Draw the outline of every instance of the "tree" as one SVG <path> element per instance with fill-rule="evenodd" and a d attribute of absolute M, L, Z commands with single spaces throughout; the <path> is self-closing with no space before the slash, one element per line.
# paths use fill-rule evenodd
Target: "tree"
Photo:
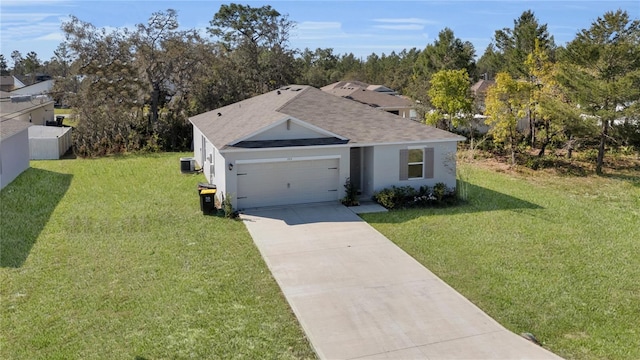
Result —
<path fill-rule="evenodd" d="M 291 82 L 295 79 L 293 51 L 288 48 L 288 42 L 289 32 L 294 25 L 286 15 L 282 15 L 270 6 L 266 5 L 259 8 L 255 8 L 248 5 L 233 4 L 223 4 L 210 22 L 211 27 L 207 29 L 210 34 L 218 39 L 230 54 L 233 60 L 242 71 L 248 97 L 273 89 Z"/>
<path fill-rule="evenodd" d="M 138 75 L 138 71 L 134 66 L 135 54 L 131 52 L 132 46 L 129 32 L 117 29 L 109 32 L 105 29 L 98 29 L 91 24 L 72 16 L 70 21 L 63 23 L 62 28 L 65 34 L 67 46 L 76 59 L 72 67 L 70 77 L 84 78 L 78 87 L 77 93 L 69 97 L 70 104 L 78 116 L 78 124 L 73 133 L 75 152 L 81 156 L 94 156 L 138 150 L 145 146 L 147 136 L 144 132 L 144 85 Z"/>
<path fill-rule="evenodd" d="M 475 51 L 471 42 L 463 42 L 458 38 L 455 37 L 453 31 L 448 28 L 444 28 L 438 35 L 438 39 L 433 44 L 429 44 L 418 56 L 414 65 L 409 88 L 409 95 L 424 105 L 429 105 L 429 100 L 427 93 L 431 76 L 438 71 L 443 70 L 453 70 L 466 69 L 468 74 L 475 74 Z"/>
<path fill-rule="evenodd" d="M 364 81 L 364 75 L 363 64 L 361 60 L 355 57 L 353 53 L 343 54 L 340 58 L 337 64 L 337 71 L 339 76 L 332 77 L 337 80 L 355 80 Z"/>
<path fill-rule="evenodd" d="M 538 156 L 542 157 L 545 153 L 547 147 L 554 138 L 560 138 L 567 135 L 572 136 L 579 134 L 583 129 L 577 113 L 557 80 L 557 65 L 549 60 L 548 50 L 541 48 L 536 38 L 534 51 L 529 54 L 525 62 L 528 73 L 532 75 L 526 85 L 526 89 L 529 94 L 529 103 L 527 107 L 527 114 L 535 125 L 532 134 L 532 142 L 537 132 L 542 138 L 542 142 Z"/>
<path fill-rule="evenodd" d="M 186 150 L 191 143 L 191 134 L 187 120 L 195 106 L 196 80 L 202 79 L 207 72 L 207 59 L 213 51 L 211 45 L 199 37 L 195 30 L 178 31 L 177 13 L 172 8 L 166 11 L 153 13 L 146 24 L 139 24 L 135 31 L 117 29 L 109 32 L 105 29 L 99 29 L 74 17 L 62 26 L 67 38 L 66 44 L 71 57 L 75 57 L 68 80 L 55 90 L 66 93 L 73 80 L 83 79 L 76 93 L 70 100 L 71 104 L 81 116 L 76 132 L 75 143 L 78 154 L 89 156 L 143 149 L 152 150 Z"/>
<path fill-rule="evenodd" d="M 509 73 L 503 72 L 497 74 L 496 79 L 496 83 L 487 91 L 486 102 L 486 109 L 485 113 L 488 117 L 485 122 L 492 127 L 490 131 L 494 138 L 494 141 L 508 145 L 510 150 L 511 164 L 515 165 L 515 156 L 518 138 L 517 127 L 518 120 L 524 116 L 525 112 L 524 110 L 528 102 L 528 95 L 526 89 L 527 84 L 513 79 Z"/>
<path fill-rule="evenodd" d="M 0 74 L 1 76 L 5 76 L 10 75 L 10 71 L 9 73 L 7 62 L 4 56 L 5 55 L 0 54 Z"/>
<path fill-rule="evenodd" d="M 149 125 L 158 123 L 160 108 L 164 106 L 167 100 L 178 94 L 183 94 L 185 89 L 194 78 L 198 65 L 202 59 L 202 54 L 195 49 L 202 47 L 202 40 L 194 30 L 182 31 L 178 30 L 179 25 L 176 11 L 172 9 L 153 13 L 146 24 L 138 24 L 136 32 L 130 37 L 135 55 L 135 64 L 139 71 L 139 76 L 145 79 L 145 84 L 147 88 L 149 108 Z"/>
<path fill-rule="evenodd" d="M 525 64 L 525 60 L 529 54 L 533 53 L 536 39 L 543 50 L 550 52 L 551 59 L 553 60 L 553 51 L 555 48 L 554 38 L 548 32 L 546 24 L 540 25 L 535 15 L 530 9 L 523 12 L 519 18 L 514 20 L 514 25 L 513 29 L 506 28 L 495 31 L 495 45 L 501 54 L 504 61 L 504 67 L 500 70 L 509 72 L 513 78 L 528 78 L 530 74 Z"/>
<path fill-rule="evenodd" d="M 60 43 L 54 52 L 54 56 L 50 58 L 50 60 L 44 62 L 42 66 L 43 72 L 53 77 L 58 79 L 67 77 L 72 60 L 69 50 L 64 42 Z"/>
<path fill-rule="evenodd" d="M 640 19 L 631 20 L 627 12 L 619 10 L 615 12 L 607 12 L 592 23 L 590 28 L 581 30 L 571 42 L 567 44 L 566 49 L 563 53 L 563 67 L 560 79 L 563 85 L 569 89 L 575 101 L 580 105 L 580 109 L 590 115 L 597 117 L 601 125 L 600 141 L 596 163 L 596 173 L 601 175 L 607 143 L 612 140 L 609 131 L 613 121 L 626 115 L 632 115 L 633 104 L 640 98 L 640 40 Z"/>
<path fill-rule="evenodd" d="M 481 58 L 477 62 L 477 72 L 480 79 L 491 80 L 495 78 L 496 74 L 502 70 L 504 63 L 504 58 L 502 54 L 496 50 L 495 46 L 491 42 L 487 47 Z"/>
<path fill-rule="evenodd" d="M 40 70 L 41 66 L 42 66 L 41 61 L 38 57 L 37 53 L 33 52 L 35 51 L 30 51 L 26 56 L 24 60 L 24 66 L 26 74 L 31 74 L 31 76 L 35 78 L 36 73 Z"/>
<path fill-rule="evenodd" d="M 466 69 L 458 70 L 442 70 L 434 74 L 431 79 L 428 94 L 432 105 L 436 109 L 426 115 L 426 120 L 428 124 L 437 125 L 443 122 L 445 123 L 444 129 L 450 130 L 452 127 L 469 126 L 469 117 L 472 113 L 473 101 L 469 94 L 471 83 Z"/>
<path fill-rule="evenodd" d="M 16 50 L 13 50 L 11 54 L 11 58 L 13 62 L 13 72 L 12 70 L 13 75 L 23 75 L 25 74 L 24 67 L 24 59 L 20 51 Z"/>

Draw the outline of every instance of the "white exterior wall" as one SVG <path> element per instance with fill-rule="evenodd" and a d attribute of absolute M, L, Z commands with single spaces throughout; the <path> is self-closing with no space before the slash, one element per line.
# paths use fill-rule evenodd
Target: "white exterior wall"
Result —
<path fill-rule="evenodd" d="M 437 183 L 441 182 L 446 184 L 450 188 L 456 187 L 456 156 L 457 142 L 443 142 L 441 143 L 427 143 L 411 144 L 411 148 L 417 147 L 426 148 L 434 148 L 434 178 L 428 179 L 412 179 L 400 181 L 400 158 L 399 153 L 401 149 L 407 149 L 408 145 L 393 145 L 377 146 L 373 148 L 373 191 L 379 191 L 385 188 L 393 186 L 404 186 L 408 185 L 417 188 L 424 185 L 433 186 Z"/>
<path fill-rule="evenodd" d="M 225 183 L 226 187 L 222 190 L 220 185 L 217 184 L 219 194 L 229 193 L 233 198 L 233 206 L 237 208 L 237 201 L 235 197 L 237 194 L 237 167 L 235 162 L 239 160 L 246 160 L 267 159 L 287 161 L 295 161 L 295 158 L 310 157 L 310 158 L 317 157 L 336 156 L 339 160 L 339 171 L 338 198 L 344 197 L 344 183 L 350 175 L 349 147 L 325 147 L 309 148 L 299 147 L 291 149 L 256 149 L 252 151 L 237 151 L 225 153 L 226 160 L 221 157 L 220 165 L 216 164 L 216 171 L 222 171 L 224 176 L 219 179 L 224 181 L 219 183 Z M 230 163 L 234 165 L 231 171 L 228 168 Z"/>
<path fill-rule="evenodd" d="M 26 169 L 29 168 L 29 142 L 27 129 L 24 130 L 8 138 L 3 139 L 0 143 L 0 190 L 11 182 Z"/>

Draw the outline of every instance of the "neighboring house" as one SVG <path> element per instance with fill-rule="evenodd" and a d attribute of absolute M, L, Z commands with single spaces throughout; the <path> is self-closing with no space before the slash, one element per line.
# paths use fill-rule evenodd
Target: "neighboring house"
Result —
<path fill-rule="evenodd" d="M 54 122 L 54 101 L 50 99 L 47 95 L 26 95 L 10 93 L 0 91 L 0 117 L 7 119 L 12 119 L 22 121 L 36 125 L 44 125 L 49 121 Z"/>
<path fill-rule="evenodd" d="M 12 96 L 19 95 L 49 95 L 54 85 L 54 80 L 46 80 L 29 85 L 14 89 L 11 93 Z"/>
<path fill-rule="evenodd" d="M 340 81 L 335 83 L 327 85 L 321 88 L 321 90 L 326 91 L 331 89 L 344 88 L 359 88 L 377 92 L 390 95 L 398 95 L 396 91 L 385 86 L 381 85 L 371 85 L 367 83 L 359 81 Z"/>
<path fill-rule="evenodd" d="M 374 192 L 393 185 L 419 187 L 425 185 L 431 186 L 441 182 L 452 188 L 456 186 L 456 145 L 463 137 L 375 109 L 370 106 L 329 94 L 313 87 L 292 85 L 190 118 L 194 133 L 194 155 L 208 181 L 218 187 L 217 195 L 230 194 L 234 208 L 241 209 L 253 207 L 329 201 L 337 201 L 345 196 L 344 185 L 348 178 L 360 191 L 363 196 L 371 196 Z"/>
<path fill-rule="evenodd" d="M 471 90 L 474 97 L 474 100 L 476 104 L 476 107 L 482 115 L 486 109 L 485 100 L 487 93 L 488 89 L 496 83 L 492 80 L 486 80 L 482 79 L 477 82 L 471 86 Z"/>
<path fill-rule="evenodd" d="M 0 189 L 4 188 L 26 169 L 29 168 L 29 146 L 28 129 L 31 125 L 27 122 L 11 119 L 0 118 Z"/>
<path fill-rule="evenodd" d="M 4 75 L 0 76 L 0 91 L 7 92 L 11 91 L 15 88 L 14 77 L 10 75 Z"/>
<path fill-rule="evenodd" d="M 346 87 L 322 88 L 322 90 L 328 93 L 355 101 L 380 109 L 405 118 L 415 118 L 415 110 L 412 109 L 413 105 L 411 101 L 405 98 L 399 96 L 391 95 L 382 92 L 378 92 L 358 87 L 344 86 Z"/>

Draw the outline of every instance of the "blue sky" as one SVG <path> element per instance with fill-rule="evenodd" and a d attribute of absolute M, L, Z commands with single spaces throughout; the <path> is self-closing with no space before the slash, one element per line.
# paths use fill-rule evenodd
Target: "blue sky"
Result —
<path fill-rule="evenodd" d="M 621 9 L 625 10 L 634 18 L 640 18 L 640 4 L 639 0 L 629 1 L 586 0 L 578 1 L 533 1 L 511 0 L 476 1 L 433 1 L 429 0 L 395 1 L 384 0 L 374 1 L 297 1 L 235 1 L 257 7 L 268 4 L 298 24 L 291 34 L 290 45 L 294 48 L 333 48 L 335 54 L 352 53 L 363 58 L 372 53 L 380 55 L 415 47 L 421 49 L 436 39 L 439 31 L 446 27 L 452 28 L 456 37 L 474 44 L 477 57 L 481 56 L 497 29 L 512 28 L 514 20 L 525 10 L 532 9 L 540 23 L 546 23 L 557 44 L 562 45 L 571 40 L 580 29 L 588 28 L 595 19 L 607 11 Z M 71 14 L 98 27 L 132 27 L 139 23 L 145 23 L 153 12 L 172 8 L 178 10 L 178 19 L 183 29 L 196 28 L 204 31 L 223 2 L 215 1 L 173 1 L 155 0 L 151 1 L 45 0 L 0 0 L 0 51 L 12 65 L 10 55 L 13 50 L 18 50 L 24 55 L 34 50 L 42 61 L 50 59 L 55 48 L 64 40 L 60 26 Z"/>

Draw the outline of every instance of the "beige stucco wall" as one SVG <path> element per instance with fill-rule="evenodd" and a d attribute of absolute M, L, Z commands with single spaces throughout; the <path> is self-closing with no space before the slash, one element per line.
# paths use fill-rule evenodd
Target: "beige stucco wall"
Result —
<path fill-rule="evenodd" d="M 54 110 L 54 101 L 49 101 L 42 104 L 35 104 L 32 106 L 22 110 L 16 113 L 8 115 L 10 118 L 22 121 L 29 122 L 35 125 L 45 125 L 47 121 L 52 121 L 55 119 Z"/>

